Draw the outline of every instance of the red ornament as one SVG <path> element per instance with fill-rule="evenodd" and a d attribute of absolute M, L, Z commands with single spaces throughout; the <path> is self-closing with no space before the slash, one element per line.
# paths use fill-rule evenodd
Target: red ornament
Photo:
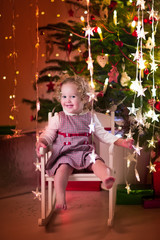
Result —
<path fill-rule="evenodd" d="M 93 15 L 91 15 L 91 21 L 94 21 L 95 20 L 95 16 Z"/>
<path fill-rule="evenodd" d="M 138 17 L 136 15 L 133 19 L 134 21 L 138 21 Z"/>
<path fill-rule="evenodd" d="M 138 35 L 137 36 L 137 31 L 135 29 L 134 32 L 133 31 L 132 36 L 137 37 Z"/>
<path fill-rule="evenodd" d="M 104 95 L 103 91 L 100 91 L 97 95 L 97 97 L 103 97 Z"/>
<path fill-rule="evenodd" d="M 93 31 L 96 33 L 98 32 L 98 27 L 96 25 L 96 28 L 95 26 Z"/>
<path fill-rule="evenodd" d="M 144 21 L 145 24 L 148 23 L 149 20 L 145 18 Z"/>
<path fill-rule="evenodd" d="M 144 74 L 148 75 L 149 74 L 149 70 L 148 69 L 144 69 Z"/>
<path fill-rule="evenodd" d="M 74 13 L 74 12 L 71 8 L 68 12 L 69 16 L 73 17 Z"/>
<path fill-rule="evenodd" d="M 123 48 L 123 42 L 122 41 L 118 41 L 114 43 L 121 48 L 122 46 Z"/>
<path fill-rule="evenodd" d="M 107 7 L 111 10 L 112 10 L 117 6 L 117 2 L 115 1 L 111 1 L 110 5 Z"/>
<path fill-rule="evenodd" d="M 155 107 L 159 112 L 160 110 L 160 101 L 159 101 L 155 103 Z"/>
<path fill-rule="evenodd" d="M 55 91 L 54 90 L 54 85 L 51 81 L 46 85 L 48 88 L 47 92 Z"/>

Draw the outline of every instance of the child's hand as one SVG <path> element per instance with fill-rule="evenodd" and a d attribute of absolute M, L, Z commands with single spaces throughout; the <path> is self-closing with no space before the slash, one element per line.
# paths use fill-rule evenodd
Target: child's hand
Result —
<path fill-rule="evenodd" d="M 120 138 L 116 141 L 115 142 L 114 144 L 118 146 L 120 146 L 131 149 L 133 148 L 133 144 L 134 140 L 132 139 L 124 139 Z"/>
<path fill-rule="evenodd" d="M 40 142 L 37 142 L 36 145 L 36 152 L 38 157 L 41 157 L 42 153 L 41 155 L 40 151 L 41 146 L 42 148 L 46 148 L 47 147 L 44 143 Z"/>

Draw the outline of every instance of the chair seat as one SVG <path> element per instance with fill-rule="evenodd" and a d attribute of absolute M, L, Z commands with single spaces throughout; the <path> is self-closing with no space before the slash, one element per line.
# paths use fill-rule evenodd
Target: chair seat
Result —
<path fill-rule="evenodd" d="M 93 173 L 77 173 L 73 174 L 69 177 L 69 181 L 102 181 Z M 54 177 L 50 177 L 46 174 L 45 176 L 47 181 L 54 181 Z"/>

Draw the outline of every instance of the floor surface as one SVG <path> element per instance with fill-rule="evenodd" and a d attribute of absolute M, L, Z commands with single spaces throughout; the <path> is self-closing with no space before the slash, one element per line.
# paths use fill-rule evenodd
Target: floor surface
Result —
<path fill-rule="evenodd" d="M 81 191 L 67 191 L 67 195 L 68 209 L 52 216 L 51 220 L 47 227 L 38 227 L 38 219 L 40 215 L 40 203 L 38 199 L 34 199 L 34 195 L 31 193 L 22 194 L 10 197 L 0 199 L 0 239 L 3 240 L 71 240 L 122 240 L 160 240 L 160 208 L 154 209 L 145 209 L 140 205 L 117 205 L 115 214 L 114 225 L 112 228 L 107 226 L 108 210 L 108 192 L 104 191 L 93 192 Z"/>

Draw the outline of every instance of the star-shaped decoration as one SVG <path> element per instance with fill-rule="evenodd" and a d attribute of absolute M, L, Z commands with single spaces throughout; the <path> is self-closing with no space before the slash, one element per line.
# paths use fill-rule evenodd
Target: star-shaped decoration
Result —
<path fill-rule="evenodd" d="M 151 88 L 152 93 L 152 97 L 156 97 L 156 89 L 154 85 L 152 89 Z"/>
<path fill-rule="evenodd" d="M 91 118 L 91 122 L 89 126 L 90 130 L 89 128 L 89 133 L 91 133 L 95 131 L 95 123 L 93 122 L 93 118 Z"/>
<path fill-rule="evenodd" d="M 148 147 L 150 148 L 151 147 L 155 148 L 156 147 L 155 144 L 157 141 L 153 139 L 155 138 L 153 137 L 152 136 L 151 140 L 147 140 L 148 144 L 149 142 Z"/>
<path fill-rule="evenodd" d="M 127 156 L 127 157 L 124 158 L 128 160 L 126 161 L 130 160 L 128 161 L 132 162 L 130 161 L 137 162 L 136 157 L 135 159 L 135 154 L 133 153 L 131 154 L 130 152 Z"/>
<path fill-rule="evenodd" d="M 38 158 L 35 164 L 34 162 L 34 164 L 36 167 L 35 171 L 41 171 L 41 164 L 38 160 Z"/>
<path fill-rule="evenodd" d="M 146 119 L 145 114 L 143 117 L 142 114 L 141 110 L 140 108 L 137 112 L 135 119 L 136 120 L 138 125 L 140 124 L 144 126 L 144 124 Z"/>
<path fill-rule="evenodd" d="M 143 38 L 145 41 L 146 39 L 145 35 L 149 33 L 147 32 L 145 32 L 143 26 L 140 31 L 138 33 L 138 39 Z"/>
<path fill-rule="evenodd" d="M 151 119 L 152 117 L 152 122 L 156 121 L 159 122 L 158 116 L 159 118 L 160 114 L 156 114 L 154 110 L 152 113 Z"/>
<path fill-rule="evenodd" d="M 138 79 L 137 77 L 135 80 L 136 81 L 131 81 L 131 84 L 130 89 L 136 92 L 140 85 L 141 84 L 139 80 Z"/>
<path fill-rule="evenodd" d="M 141 6 L 141 10 L 144 10 L 145 8 L 145 1 L 143 0 L 137 0 L 137 2 L 136 6 L 140 5 Z"/>
<path fill-rule="evenodd" d="M 145 96 L 145 93 L 144 93 L 147 89 L 148 88 L 143 88 L 141 84 L 137 90 L 137 97 L 141 96 Z"/>
<path fill-rule="evenodd" d="M 138 48 L 136 52 L 137 53 L 132 53 L 131 56 L 132 54 L 134 58 L 133 61 L 138 60 L 140 57 L 140 51 L 139 53 Z"/>
<path fill-rule="evenodd" d="M 146 60 L 144 60 L 142 56 L 141 56 L 138 61 L 139 67 L 139 69 L 143 69 L 141 70 L 145 69 L 145 64 Z"/>
<path fill-rule="evenodd" d="M 138 141 L 136 146 L 133 145 L 134 151 L 134 153 L 138 153 L 136 154 L 140 155 L 140 151 L 142 150 L 142 147 L 140 147 Z"/>
<path fill-rule="evenodd" d="M 38 188 L 37 186 L 36 191 L 33 191 L 31 192 L 35 195 L 34 199 L 36 199 L 36 198 L 40 200 L 41 200 L 41 194 L 38 189 Z"/>
<path fill-rule="evenodd" d="M 94 101 L 92 100 L 97 101 L 97 94 L 99 94 L 95 92 L 94 88 L 93 88 L 90 90 L 91 91 L 86 94 L 89 96 L 89 102 Z"/>
<path fill-rule="evenodd" d="M 51 81 L 46 85 L 48 88 L 47 92 L 55 91 L 54 90 L 54 83 L 53 85 L 52 81 Z"/>
<path fill-rule="evenodd" d="M 130 184 L 126 183 L 126 185 L 125 189 L 127 190 L 127 194 L 129 194 L 131 190 L 130 188 Z"/>
<path fill-rule="evenodd" d="M 94 149 L 93 149 L 91 154 L 89 154 L 90 158 L 90 163 L 95 163 L 95 160 L 97 156 L 95 153 Z"/>
<path fill-rule="evenodd" d="M 151 11 L 148 11 L 149 15 L 149 19 L 156 18 L 154 19 L 158 20 L 158 11 L 154 11 L 153 7 Z"/>
<path fill-rule="evenodd" d="M 150 165 L 146 167 L 149 168 L 149 172 L 151 173 L 152 172 L 156 172 L 155 165 L 156 167 L 156 164 L 152 164 L 150 161 Z"/>
<path fill-rule="evenodd" d="M 21 134 L 22 130 L 20 129 L 11 129 L 12 132 L 14 132 L 13 137 L 17 137 L 22 136 Z"/>
<path fill-rule="evenodd" d="M 118 82 L 118 79 L 117 79 L 119 75 L 119 73 L 117 69 L 117 67 L 112 65 L 112 68 L 108 74 L 109 78 L 109 82 L 113 82 L 112 81 L 116 83 Z"/>
<path fill-rule="evenodd" d="M 19 111 L 19 107 L 14 104 L 11 109 L 11 112 L 15 111 L 18 112 Z"/>
<path fill-rule="evenodd" d="M 94 36 L 94 33 L 93 35 L 94 28 L 90 27 L 90 25 L 87 25 L 87 27 L 82 29 L 85 31 L 85 37 L 89 35 L 90 37 L 90 35 Z"/>
<path fill-rule="evenodd" d="M 127 136 L 127 140 L 128 139 L 132 138 L 133 134 L 131 131 L 131 128 L 127 134 L 124 134 Z"/>
<path fill-rule="evenodd" d="M 151 68 L 152 71 L 156 71 L 158 67 L 158 63 L 157 65 L 155 62 L 154 60 L 151 64 L 150 62 Z"/>
<path fill-rule="evenodd" d="M 127 107 L 129 110 L 130 111 L 129 114 L 130 116 L 132 114 L 136 116 L 136 112 L 138 111 L 138 108 L 135 108 L 135 104 L 133 103 L 132 102 L 132 107 Z"/>
<path fill-rule="evenodd" d="M 93 64 L 94 60 L 92 60 L 92 57 L 88 57 L 88 60 L 87 58 L 86 62 L 88 65 L 88 70 L 92 70 L 93 72 Z"/>

